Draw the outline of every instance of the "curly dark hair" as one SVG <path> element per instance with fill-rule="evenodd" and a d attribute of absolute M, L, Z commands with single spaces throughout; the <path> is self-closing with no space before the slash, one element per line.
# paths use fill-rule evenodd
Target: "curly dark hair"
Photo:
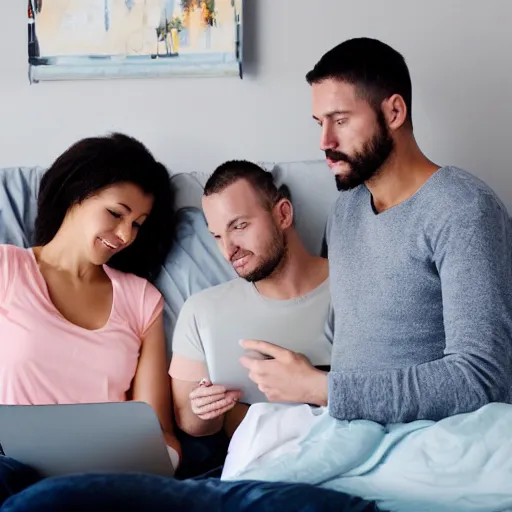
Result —
<path fill-rule="evenodd" d="M 174 201 L 175 196 L 169 173 L 162 163 L 157 162 L 145 146 L 139 141 L 129 136 L 119 133 L 114 133 L 107 136 L 86 138 L 75 143 L 60 156 L 56 160 L 44 174 L 41 180 L 38 198 L 38 211 L 35 226 L 35 240 L 37 245 L 45 245 L 54 238 L 70 208 L 93 196 L 105 188 L 120 183 L 132 183 L 154 198 L 152 210 L 140 229 L 135 241 L 128 247 L 111 258 L 107 265 L 121 271 L 134 274 L 152 281 L 156 279 L 173 242 L 175 223 Z"/>

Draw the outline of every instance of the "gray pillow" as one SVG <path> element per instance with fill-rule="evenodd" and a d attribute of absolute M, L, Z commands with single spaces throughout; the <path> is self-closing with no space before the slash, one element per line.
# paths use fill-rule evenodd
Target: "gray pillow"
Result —
<path fill-rule="evenodd" d="M 209 232 L 202 211 L 194 207 L 184 207 L 177 212 L 177 224 L 174 244 L 166 259 L 161 272 L 155 284 L 162 294 L 165 301 L 164 317 L 168 357 L 170 358 L 173 331 L 179 312 L 185 301 L 190 295 L 208 287 L 233 279 L 236 275 L 232 267 L 222 256 L 216 245 L 215 241 Z M 34 245 L 34 224 L 37 211 L 37 196 L 41 177 L 45 170 L 40 167 L 31 168 L 10 168 L 0 169 L 0 242 L 28 248 Z M 177 186 L 186 194 L 201 197 L 202 189 L 199 183 L 194 187 L 188 176 L 176 175 Z"/>
<path fill-rule="evenodd" d="M 213 236 L 209 233 L 204 215 L 200 209 L 193 207 L 182 208 L 177 213 L 177 224 L 175 240 L 172 248 L 167 257 L 160 274 L 155 283 L 165 300 L 164 317 L 168 359 L 170 360 L 172 337 L 178 315 L 184 303 L 191 295 L 204 289 L 230 280 L 236 277 L 234 269 L 224 258 L 217 247 Z"/>
<path fill-rule="evenodd" d="M 40 167 L 23 168 L 6 168 L 0 169 L 0 243 L 14 245 L 27 248 L 34 244 L 34 225 L 37 212 L 37 197 L 41 176 L 45 170 Z"/>

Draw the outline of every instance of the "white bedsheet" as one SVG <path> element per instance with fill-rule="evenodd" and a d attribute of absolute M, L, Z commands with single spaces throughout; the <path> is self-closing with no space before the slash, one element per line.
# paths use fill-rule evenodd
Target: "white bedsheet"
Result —
<path fill-rule="evenodd" d="M 369 421 L 338 421 L 330 417 L 326 408 L 315 408 L 305 405 L 257 404 L 253 406 L 232 439 L 222 478 L 226 480 L 252 479 L 270 481 L 303 482 L 346 492 L 377 501 L 381 508 L 397 512 L 450 511 L 493 512 L 512 511 L 512 405 L 493 403 L 473 413 L 457 415 L 438 422 L 424 421 L 383 426 Z"/>

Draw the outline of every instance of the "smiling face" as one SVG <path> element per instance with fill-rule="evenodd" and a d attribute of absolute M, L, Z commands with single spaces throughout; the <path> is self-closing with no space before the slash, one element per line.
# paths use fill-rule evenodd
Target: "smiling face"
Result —
<path fill-rule="evenodd" d="M 113 256 L 132 244 L 136 238 L 140 228 L 150 213 L 153 205 L 153 197 L 143 193 L 141 189 L 132 183 L 120 183 L 106 188 L 70 209 L 63 223 L 67 232 L 72 231 L 76 236 L 77 243 L 81 245 L 87 259 L 92 263 L 98 265 L 105 264 Z"/>
<path fill-rule="evenodd" d="M 240 179 L 220 192 L 203 197 L 203 208 L 209 228 L 225 258 L 230 262 L 239 276 L 251 282 L 258 282 L 270 276 L 278 269 L 285 259 L 287 246 L 285 233 L 274 217 L 270 209 L 266 208 L 260 195 L 245 179 Z"/>
<path fill-rule="evenodd" d="M 325 79 L 312 85 L 313 116 L 322 129 L 320 144 L 320 148 L 325 151 L 327 163 L 335 176 L 336 183 L 339 190 L 346 190 L 356 187 L 369 180 L 376 174 L 389 157 L 394 148 L 394 142 L 388 130 L 384 116 L 380 110 L 376 111 L 369 102 L 357 95 L 355 86 L 341 80 Z"/>

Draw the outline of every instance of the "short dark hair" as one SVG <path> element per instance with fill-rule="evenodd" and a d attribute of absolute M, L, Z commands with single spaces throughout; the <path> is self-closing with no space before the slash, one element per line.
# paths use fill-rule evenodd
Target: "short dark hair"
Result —
<path fill-rule="evenodd" d="M 217 167 L 207 181 L 204 188 L 204 195 L 209 196 L 216 193 L 220 193 L 229 186 L 240 180 L 246 180 L 259 194 L 265 208 L 272 209 L 276 203 L 282 199 L 290 200 L 290 192 L 287 186 L 284 185 L 278 188 L 274 182 L 273 176 L 271 172 L 265 170 L 255 163 L 245 160 L 232 160 L 224 163 Z"/>
<path fill-rule="evenodd" d="M 128 247 L 112 257 L 107 264 L 113 268 L 151 280 L 156 278 L 172 244 L 175 224 L 174 211 L 174 193 L 167 168 L 157 161 L 140 141 L 118 132 L 107 136 L 86 138 L 75 143 L 59 156 L 42 177 L 38 197 L 38 211 L 35 226 L 35 240 L 37 245 L 45 245 L 53 239 L 61 226 L 69 209 L 108 187 L 120 183 L 132 183 L 154 198 L 152 210 L 140 229 L 135 241 Z"/>
<path fill-rule="evenodd" d="M 327 79 L 339 80 L 354 85 L 359 95 L 368 101 L 376 111 L 380 113 L 380 107 L 383 100 L 395 94 L 402 96 L 407 108 L 407 119 L 412 128 L 412 86 L 409 71 L 404 58 L 401 54 L 388 45 L 378 40 L 369 38 L 355 38 L 343 42 L 324 54 L 312 70 L 307 73 L 306 80 L 311 85 Z"/>

